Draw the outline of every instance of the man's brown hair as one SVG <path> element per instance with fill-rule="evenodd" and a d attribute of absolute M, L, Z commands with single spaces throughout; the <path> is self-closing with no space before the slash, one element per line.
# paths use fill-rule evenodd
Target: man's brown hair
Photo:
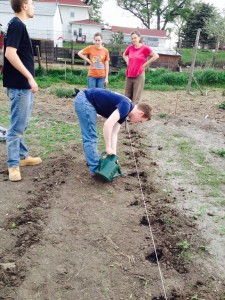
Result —
<path fill-rule="evenodd" d="M 140 102 L 142 103 L 138 103 L 137 106 L 138 110 L 139 110 L 143 112 L 144 112 L 144 117 L 148 119 L 149 120 L 151 120 L 152 114 L 152 107 L 147 103 Z"/>
<path fill-rule="evenodd" d="M 26 5 L 28 2 L 28 0 L 11 0 L 11 6 L 14 12 L 16 13 L 20 13 L 21 11 L 22 6 L 25 2 Z"/>

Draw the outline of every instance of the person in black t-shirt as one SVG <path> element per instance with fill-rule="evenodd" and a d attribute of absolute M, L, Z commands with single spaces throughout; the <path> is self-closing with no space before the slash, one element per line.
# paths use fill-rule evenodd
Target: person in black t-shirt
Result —
<path fill-rule="evenodd" d="M 81 129 L 84 153 L 85 153 L 86 160 L 89 166 L 91 176 L 94 176 L 97 170 L 99 163 L 99 159 L 97 147 L 98 139 L 96 127 L 97 125 L 97 113 L 107 119 L 104 123 L 103 130 L 105 145 L 105 150 L 108 155 L 116 154 L 117 146 L 117 138 L 121 125 L 126 119 L 128 116 L 131 123 L 141 123 L 151 119 L 151 113 L 152 109 L 150 105 L 145 103 L 141 103 L 134 105 L 129 98 L 121 94 L 104 89 L 98 88 L 93 89 L 86 89 L 80 92 L 76 95 L 74 104 L 75 106 L 75 110 L 78 116 Z"/>
<path fill-rule="evenodd" d="M 34 78 L 34 59 L 31 41 L 28 34 L 25 23 L 29 18 L 33 18 L 34 14 L 33 0 L 11 0 L 11 4 L 12 8 L 15 13 L 15 17 L 9 21 L 4 38 L 4 56 L 3 79 L 3 86 L 7 88 L 7 93 L 10 99 L 10 107 L 11 111 L 10 122 L 10 127 L 7 134 L 7 154 L 8 158 L 7 162 L 10 181 L 20 181 L 21 179 L 20 166 L 36 165 L 42 162 L 41 158 L 29 156 L 28 150 L 24 142 L 24 134 L 28 126 L 33 104 L 34 95 L 38 90 L 38 86 Z"/>

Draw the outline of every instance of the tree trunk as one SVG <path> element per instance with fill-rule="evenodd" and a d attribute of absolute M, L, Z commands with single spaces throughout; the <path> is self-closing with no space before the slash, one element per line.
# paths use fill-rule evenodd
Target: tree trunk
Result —
<path fill-rule="evenodd" d="M 217 37 L 216 41 L 215 50 L 212 62 L 212 67 L 216 66 L 215 65 L 215 63 L 218 52 L 220 44 L 219 38 Z"/>

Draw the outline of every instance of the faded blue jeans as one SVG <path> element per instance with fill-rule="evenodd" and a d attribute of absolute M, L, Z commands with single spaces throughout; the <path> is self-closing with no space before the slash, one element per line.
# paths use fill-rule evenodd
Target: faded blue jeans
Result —
<path fill-rule="evenodd" d="M 90 172 L 91 174 L 95 174 L 97 170 L 99 163 L 99 159 L 97 147 L 98 146 L 97 125 L 97 113 L 94 107 L 87 99 L 84 92 L 79 92 L 75 98 L 74 104 L 77 115 L 78 116 L 81 129 L 83 148 L 85 155 L 86 160 L 89 166 Z"/>
<path fill-rule="evenodd" d="M 104 86 L 105 81 L 105 77 L 103 78 L 97 78 L 89 76 L 88 77 L 87 81 L 88 85 L 88 88 L 105 88 L 105 84 Z"/>
<path fill-rule="evenodd" d="M 24 142 L 24 134 L 28 126 L 33 104 L 34 98 L 33 94 L 31 89 L 19 89 L 7 88 L 7 94 L 10 99 L 10 110 L 11 108 L 10 126 L 7 135 L 6 141 L 7 147 L 7 154 L 8 158 L 7 163 L 8 167 L 19 166 L 20 160 L 26 158 L 28 155 L 28 150 Z"/>

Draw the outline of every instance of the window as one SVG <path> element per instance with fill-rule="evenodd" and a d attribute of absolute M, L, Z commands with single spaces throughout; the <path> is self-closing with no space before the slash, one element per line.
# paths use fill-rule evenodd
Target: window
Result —
<path fill-rule="evenodd" d="M 75 12 L 74 11 L 70 11 L 70 17 L 73 18 L 75 17 Z"/>
<path fill-rule="evenodd" d="M 155 37 L 144 37 L 144 41 L 146 45 L 154 47 L 158 47 L 159 45 L 159 39 Z"/>
<path fill-rule="evenodd" d="M 81 37 L 82 37 L 82 28 L 79 28 L 78 31 L 78 36 Z"/>

